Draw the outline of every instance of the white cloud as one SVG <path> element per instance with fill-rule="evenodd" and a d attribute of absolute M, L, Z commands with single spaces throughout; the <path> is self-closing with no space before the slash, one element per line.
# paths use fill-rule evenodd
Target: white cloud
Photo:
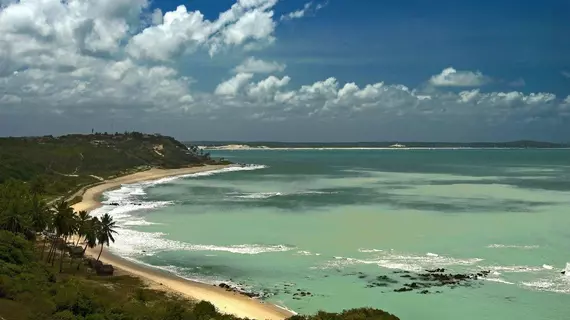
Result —
<path fill-rule="evenodd" d="M 151 16 L 151 21 L 153 25 L 159 25 L 163 23 L 163 14 L 161 9 L 160 8 L 156 8 L 153 12 Z"/>
<path fill-rule="evenodd" d="M 328 2 L 320 3 L 315 6 L 313 1 L 310 1 L 305 4 L 302 9 L 297 10 L 283 15 L 280 18 L 281 21 L 286 21 L 295 19 L 299 19 L 305 17 L 311 10 L 314 6 L 313 12 L 319 11 L 328 5 Z"/>
<path fill-rule="evenodd" d="M 252 84 L 248 89 L 247 96 L 255 98 L 261 100 L 271 100 L 275 99 L 275 95 L 279 89 L 287 85 L 291 79 L 287 75 L 280 79 L 274 76 L 269 76 L 269 77 L 261 81 L 256 84 Z"/>
<path fill-rule="evenodd" d="M 467 71 L 458 71 L 452 67 L 447 67 L 449 68 L 444 69 L 440 74 L 432 76 L 429 81 L 429 83 L 435 86 L 450 87 L 474 87 L 483 85 L 490 81 L 490 78 L 489 78 L 478 71 L 477 72 Z"/>
<path fill-rule="evenodd" d="M 545 92 L 485 92 L 480 89 L 448 92 L 433 87 L 477 87 L 491 80 L 479 72 L 461 71 L 449 68 L 427 80 L 434 86 L 414 89 L 401 84 L 341 82 L 335 76 L 303 84 L 302 78 L 284 75 L 279 77 L 270 74 L 285 71 L 285 64 L 248 57 L 236 68 L 227 68 L 236 75 L 214 87 L 197 90 L 191 85 L 203 78 L 194 79 L 187 66 L 208 53 L 221 55 L 215 59 L 223 60 L 229 49 L 260 49 L 274 41 L 276 24 L 273 8 L 278 0 L 240 0 L 213 20 L 207 20 L 200 11 L 189 11 L 184 5 L 165 13 L 158 9 L 151 11 L 148 0 L 106 0 L 96 1 L 74 0 L 28 0 L 17 3 L 2 2 L 5 7 L 0 10 L 0 112 L 3 118 L 6 114 L 79 113 L 124 113 L 126 118 L 138 119 L 146 114 L 151 118 L 162 113 L 179 119 L 189 113 L 196 119 L 252 119 L 272 121 L 315 118 L 320 120 L 333 119 L 339 121 L 360 117 L 365 120 L 392 119 L 406 115 L 452 122 L 462 118 L 481 122 L 505 119 L 540 119 L 550 117 L 570 117 L 570 96 L 560 100 L 554 94 Z M 310 9 L 316 10 L 320 5 L 311 4 Z"/>
<path fill-rule="evenodd" d="M 206 48 L 212 55 L 227 47 L 262 42 L 274 42 L 273 34 L 276 24 L 273 20 L 273 13 L 270 9 L 276 4 L 277 0 L 252 0 L 250 1 L 239 1 L 228 10 L 221 13 L 218 19 L 214 21 L 208 21 L 200 11 L 188 11 L 184 5 L 178 6 L 175 11 L 166 12 L 162 19 L 162 23 L 145 29 L 130 40 L 127 49 L 130 55 L 138 59 L 149 59 L 161 61 L 167 61 L 186 53 L 190 53 L 200 48 Z"/>
<path fill-rule="evenodd" d="M 566 78 L 570 78 L 570 72 L 568 71 L 561 71 L 561 75 Z"/>
<path fill-rule="evenodd" d="M 236 95 L 248 82 L 254 75 L 250 73 L 238 73 L 233 77 L 219 84 L 215 90 L 215 95 Z"/>
<path fill-rule="evenodd" d="M 236 73 L 267 73 L 280 72 L 284 71 L 286 67 L 284 64 L 280 64 L 274 61 L 270 62 L 258 59 L 254 57 L 249 57 L 233 70 Z"/>

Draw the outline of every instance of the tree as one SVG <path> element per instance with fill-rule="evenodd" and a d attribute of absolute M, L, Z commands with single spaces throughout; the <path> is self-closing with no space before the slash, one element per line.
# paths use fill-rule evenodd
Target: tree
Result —
<path fill-rule="evenodd" d="M 61 250 L 60 261 L 60 272 L 62 272 L 63 264 L 64 247 L 66 242 L 67 238 L 75 232 L 75 225 L 74 212 L 67 201 L 63 200 L 59 200 L 54 206 L 55 215 L 54 218 L 54 225 L 56 232 L 56 237 L 52 245 L 52 266 L 55 259 L 56 243 L 58 239 L 61 239 L 63 242 Z M 49 261 L 49 254 L 48 259 Z"/>
<path fill-rule="evenodd" d="M 40 176 L 35 177 L 30 183 L 30 190 L 33 195 L 38 195 L 46 193 L 46 183 L 44 179 Z"/>
<path fill-rule="evenodd" d="M 33 194 L 31 199 L 30 210 L 30 215 L 31 221 L 33 228 L 36 233 L 43 232 L 51 226 L 52 217 L 53 217 L 45 201 L 41 200 L 37 194 Z M 43 242 L 41 253 L 41 260 L 43 257 L 48 240 L 47 237 L 44 237 Z"/>
<path fill-rule="evenodd" d="M 32 228 L 32 223 L 29 215 L 25 213 L 22 209 L 22 204 L 14 201 L 9 204 L 7 208 L 0 212 L 0 229 L 6 230 L 15 233 L 25 233 Z"/>
<path fill-rule="evenodd" d="M 78 245 L 82 237 L 85 237 L 86 231 L 87 233 L 87 228 L 89 227 L 90 217 L 88 212 L 84 210 L 78 212 L 77 219 L 77 240 L 76 245 Z"/>
<path fill-rule="evenodd" d="M 84 235 L 85 239 L 85 246 L 83 250 L 83 255 L 88 247 L 93 249 L 97 244 L 97 236 L 101 227 L 101 223 L 97 217 L 92 218 L 86 222 L 86 226 Z M 79 270 L 81 262 L 82 261 L 80 261 L 77 266 L 77 270 Z"/>
<path fill-rule="evenodd" d="M 97 234 L 97 238 L 98 242 L 101 247 L 100 252 L 98 256 L 97 261 L 99 261 L 101 254 L 103 250 L 103 246 L 105 245 L 109 246 L 110 242 L 115 242 L 113 235 L 118 233 L 114 230 L 115 226 L 115 223 L 112 218 L 108 213 L 105 213 L 101 220 L 99 229 Z"/>

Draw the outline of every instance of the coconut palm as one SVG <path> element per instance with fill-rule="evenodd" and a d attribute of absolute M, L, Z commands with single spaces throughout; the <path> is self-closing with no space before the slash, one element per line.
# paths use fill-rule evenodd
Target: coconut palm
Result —
<path fill-rule="evenodd" d="M 15 201 L 8 204 L 7 208 L 2 212 L 0 212 L 0 229 L 7 230 L 16 233 L 25 233 L 32 228 L 32 222 L 29 215 L 24 211 L 21 204 Z"/>
<path fill-rule="evenodd" d="M 98 243 L 101 247 L 100 252 L 98 256 L 97 261 L 99 261 L 101 254 L 103 250 L 103 246 L 105 245 L 109 246 L 110 242 L 115 242 L 113 235 L 118 233 L 114 230 L 115 226 L 115 223 L 110 215 L 107 213 L 102 216 L 100 223 L 100 227 L 98 229 L 97 237 Z"/>
<path fill-rule="evenodd" d="M 59 200 L 54 206 L 55 215 L 54 216 L 54 225 L 56 232 L 57 237 L 52 246 L 52 266 L 54 263 L 55 259 L 56 243 L 57 239 L 62 239 L 65 245 L 67 238 L 75 232 L 75 224 L 74 213 L 73 209 L 69 205 L 69 203 L 63 200 Z M 60 272 L 62 271 L 63 263 L 64 248 L 61 248 L 60 263 Z M 49 254 L 48 259 L 49 261 Z"/>
<path fill-rule="evenodd" d="M 51 225 L 52 215 L 46 203 L 42 200 L 35 194 L 31 197 L 30 208 L 30 216 L 32 225 L 35 232 L 37 233 L 45 231 Z M 41 260 L 43 257 L 47 243 L 47 238 L 44 236 L 42 249 L 41 254 Z"/>
<path fill-rule="evenodd" d="M 85 246 L 83 250 L 83 255 L 88 247 L 93 249 L 97 244 L 97 236 L 99 232 L 100 226 L 100 222 L 98 218 L 94 217 L 87 221 L 84 235 L 85 237 Z M 81 262 L 82 261 L 80 261 L 77 266 L 77 270 L 79 270 Z"/>
<path fill-rule="evenodd" d="M 89 229 L 90 218 L 89 214 L 87 211 L 83 210 L 78 212 L 77 217 L 77 240 L 76 245 L 78 245 L 81 239 L 81 238 L 85 237 L 88 227 Z"/>

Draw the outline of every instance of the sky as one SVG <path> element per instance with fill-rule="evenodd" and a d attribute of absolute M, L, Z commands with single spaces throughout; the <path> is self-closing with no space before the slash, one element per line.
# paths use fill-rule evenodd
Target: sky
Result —
<path fill-rule="evenodd" d="M 183 140 L 308 141 L 501 141 L 525 139 L 568 142 L 570 137 L 570 2 L 566 0 L 439 1 L 417 0 L 164 0 L 0 0 L 0 136 L 17 136 L 74 133 L 139 131 L 171 135 Z"/>

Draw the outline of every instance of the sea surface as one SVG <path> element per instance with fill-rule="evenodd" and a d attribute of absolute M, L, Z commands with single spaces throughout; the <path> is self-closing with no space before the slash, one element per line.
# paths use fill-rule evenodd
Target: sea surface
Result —
<path fill-rule="evenodd" d="M 106 203 L 119 202 L 120 206 L 104 205 L 93 214 L 111 213 L 119 225 L 119 234 L 111 248 L 115 254 L 172 272 L 186 278 L 214 284 L 222 282 L 263 294 L 266 300 L 301 313 L 312 313 L 319 310 L 338 311 L 348 308 L 368 306 L 383 309 L 407 320 L 570 319 L 570 150 L 530 150 L 277 150 L 213 151 L 212 155 L 251 166 L 130 185 L 103 194 Z M 425 295 L 419 291 L 393 292 L 411 282 L 410 278 L 433 268 L 444 268 L 446 273 L 470 274 L 488 270 L 490 275 L 455 286 L 430 287 Z"/>

